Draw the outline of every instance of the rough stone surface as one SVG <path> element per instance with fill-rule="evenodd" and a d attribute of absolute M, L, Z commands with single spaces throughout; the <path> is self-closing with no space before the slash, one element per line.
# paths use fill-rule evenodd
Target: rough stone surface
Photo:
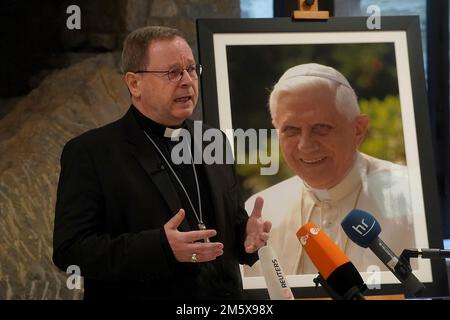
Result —
<path fill-rule="evenodd" d="M 174 0 L 165 0 L 163 4 L 159 1 L 153 1 L 152 6 L 151 4 L 150 14 L 151 16 L 164 17 L 174 17 L 178 15 L 178 7 L 175 2 Z"/>
<path fill-rule="evenodd" d="M 160 25 L 169 26 L 180 29 L 184 34 L 190 44 L 193 48 L 197 48 L 196 23 L 196 18 L 203 18 L 230 17 L 238 18 L 240 14 L 240 0 L 229 0 L 225 1 L 221 0 L 154 0 L 145 2 L 140 0 L 127 0 L 125 25 L 128 32 L 140 27 L 151 25 Z"/>
<path fill-rule="evenodd" d="M 131 31 L 136 29 L 144 25 L 147 17 L 149 5 L 151 5 L 153 1 L 145 0 L 128 0 L 126 3 L 125 10 L 124 15 L 125 13 L 125 23 L 126 31 Z"/>
<path fill-rule="evenodd" d="M 88 40 L 92 48 L 111 51 L 112 50 L 116 47 L 116 36 L 112 34 L 106 33 L 93 33 L 89 35 L 89 39 Z"/>
<path fill-rule="evenodd" d="M 63 145 L 71 138 L 83 132 L 110 122 L 124 114 L 129 105 L 129 95 L 118 69 L 117 59 L 109 52 L 84 61 L 52 74 L 43 81 L 40 86 L 15 104 L 12 110 L 0 120 L 0 300 L 7 299 L 79 299 L 83 293 L 78 290 L 69 291 L 66 287 L 67 274 L 58 270 L 52 263 L 52 238 L 56 189 L 60 170 L 59 161 Z"/>

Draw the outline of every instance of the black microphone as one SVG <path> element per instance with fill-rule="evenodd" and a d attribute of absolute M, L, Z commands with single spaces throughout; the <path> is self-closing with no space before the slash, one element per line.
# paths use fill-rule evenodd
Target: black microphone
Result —
<path fill-rule="evenodd" d="M 433 259 L 443 259 L 450 258 L 450 250 L 436 249 L 417 249 L 413 248 L 415 249 L 406 249 L 402 252 L 402 256 L 406 256 L 408 258 L 414 258 Z"/>
<path fill-rule="evenodd" d="M 417 279 L 413 273 L 408 261 L 404 258 L 398 258 L 392 250 L 378 237 L 381 232 L 381 226 L 372 215 L 362 210 L 354 209 L 345 217 L 341 223 L 343 230 L 352 241 L 363 248 L 369 247 L 374 254 L 383 262 L 402 284 L 408 296 L 409 295 L 415 296 L 425 289 L 424 285 Z"/>

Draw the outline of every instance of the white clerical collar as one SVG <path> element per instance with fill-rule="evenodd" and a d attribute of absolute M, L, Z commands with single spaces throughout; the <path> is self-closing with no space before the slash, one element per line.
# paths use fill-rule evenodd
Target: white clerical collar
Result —
<path fill-rule="evenodd" d="M 361 182 L 361 177 L 365 172 L 364 159 L 358 151 L 354 164 L 348 172 L 341 182 L 340 182 L 335 186 L 329 189 L 318 189 L 308 186 L 304 181 L 305 188 L 310 191 L 316 196 L 318 200 L 323 201 L 328 200 L 335 201 L 339 200 L 343 198 L 352 192 L 358 187 Z"/>
<path fill-rule="evenodd" d="M 178 138 L 183 128 L 178 128 L 174 129 L 169 127 L 166 127 L 164 133 L 164 137 L 169 138 Z"/>

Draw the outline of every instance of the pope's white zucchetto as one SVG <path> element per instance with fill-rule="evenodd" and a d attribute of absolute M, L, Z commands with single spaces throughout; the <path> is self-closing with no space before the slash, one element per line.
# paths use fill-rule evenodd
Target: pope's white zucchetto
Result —
<path fill-rule="evenodd" d="M 314 63 L 308 63 L 295 66 L 287 70 L 280 78 L 277 85 L 289 80 L 291 80 L 296 77 L 315 77 L 327 79 L 338 83 L 352 90 L 353 90 L 346 78 L 342 74 L 336 70 L 334 68 Z"/>

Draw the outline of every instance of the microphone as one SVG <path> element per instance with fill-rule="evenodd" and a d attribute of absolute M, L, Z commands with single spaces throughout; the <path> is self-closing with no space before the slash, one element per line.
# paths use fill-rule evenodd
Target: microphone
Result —
<path fill-rule="evenodd" d="M 402 252 L 402 256 L 406 256 L 408 258 L 414 258 L 433 259 L 441 259 L 450 258 L 450 250 L 436 249 L 417 249 L 413 248 L 415 249 L 406 249 Z"/>
<path fill-rule="evenodd" d="M 294 300 L 294 298 L 291 290 L 287 283 L 281 267 L 272 247 L 265 245 L 258 250 L 258 254 L 262 271 L 267 287 L 270 299 L 273 300 Z"/>
<path fill-rule="evenodd" d="M 372 215 L 362 210 L 354 209 L 345 217 L 341 223 L 343 230 L 352 241 L 363 248 L 369 247 L 374 254 L 383 262 L 402 284 L 407 294 L 414 296 L 416 295 L 425 289 L 424 285 L 417 279 L 413 273 L 408 261 L 403 258 L 398 258 L 392 250 L 378 237 L 381 232 L 381 226 Z"/>
<path fill-rule="evenodd" d="M 323 232 L 313 223 L 306 223 L 296 233 L 297 237 L 308 255 L 319 272 L 319 278 L 322 277 L 328 286 L 337 293 L 338 297 L 332 292 L 329 294 L 334 298 L 349 300 L 366 300 L 362 294 L 367 288 L 357 269 L 355 267 L 336 244 Z"/>

